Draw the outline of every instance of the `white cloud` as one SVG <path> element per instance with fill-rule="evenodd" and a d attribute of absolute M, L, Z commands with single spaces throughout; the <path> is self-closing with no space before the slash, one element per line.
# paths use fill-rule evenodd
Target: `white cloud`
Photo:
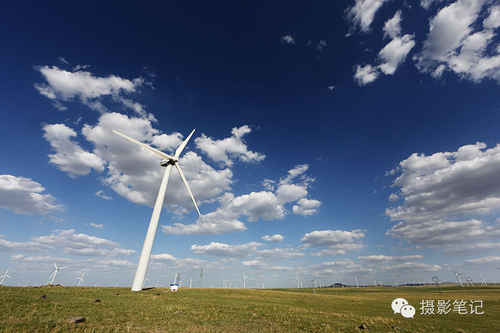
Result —
<path fill-rule="evenodd" d="M 97 261 L 94 267 L 99 268 L 107 268 L 126 267 L 134 267 L 135 265 L 129 261 L 128 260 L 108 259 L 103 259 L 98 261 Z"/>
<path fill-rule="evenodd" d="M 413 58 L 417 61 L 417 66 L 422 72 L 431 73 L 433 77 L 438 77 L 446 70 L 452 71 L 461 77 L 475 82 L 479 82 L 486 78 L 493 79 L 500 83 L 500 52 L 499 48 L 493 49 L 497 34 L 494 30 L 500 23 L 498 16 L 500 11 L 499 6 L 491 6 L 486 8 L 489 14 L 487 18 L 480 22 L 482 18 L 481 11 L 493 2 L 485 0 L 459 0 L 439 10 L 435 17 L 430 20 L 430 30 L 421 52 Z M 483 31 L 478 29 L 482 25 Z"/>
<path fill-rule="evenodd" d="M 84 223 L 84 225 L 89 225 L 89 226 L 97 228 L 102 229 L 104 228 L 104 224 L 100 224 L 90 223 L 86 224 L 88 223 Z"/>
<path fill-rule="evenodd" d="M 316 48 L 317 50 L 321 52 L 324 48 L 328 46 L 326 42 L 323 40 L 321 40 L 317 43 Z"/>
<path fill-rule="evenodd" d="M 433 4 L 442 2 L 444 0 L 421 0 L 421 2 L 420 4 L 424 9 L 429 10 L 430 8 Z"/>
<path fill-rule="evenodd" d="M 490 257 L 486 257 L 473 259 L 466 260 L 465 263 L 469 264 L 478 265 L 493 265 L 498 266 L 500 263 L 500 257 L 498 256 L 488 256 Z"/>
<path fill-rule="evenodd" d="M 490 8 L 489 14 L 487 18 L 483 21 L 483 24 L 484 28 L 491 29 L 495 29 L 499 27 L 500 25 L 500 5 L 495 5 Z"/>
<path fill-rule="evenodd" d="M 415 45 L 414 36 L 409 34 L 401 36 L 401 11 L 398 11 L 390 20 L 386 21 L 383 29 L 384 31 L 384 38 L 390 37 L 391 41 L 382 48 L 378 54 L 378 59 L 379 65 L 373 66 L 369 64 L 364 66 L 360 65 L 356 65 L 354 79 L 361 86 L 366 85 L 375 81 L 381 73 L 388 75 L 393 75 L 397 69 L 405 60 L 410 51 Z"/>
<path fill-rule="evenodd" d="M 356 65 L 355 68 L 355 74 L 354 76 L 355 80 L 358 84 L 358 85 L 362 86 L 366 85 L 375 81 L 379 75 L 378 67 L 368 64 L 363 66 L 361 65 Z"/>
<path fill-rule="evenodd" d="M 369 255 L 371 256 L 362 256 L 358 257 L 358 260 L 369 263 L 379 263 L 383 262 L 400 261 L 419 260 L 425 258 L 421 255 L 399 256 L 374 255 Z"/>
<path fill-rule="evenodd" d="M 175 261 L 178 259 L 172 255 L 166 253 L 162 253 L 162 254 L 151 255 L 150 259 L 152 260 L 163 261 Z"/>
<path fill-rule="evenodd" d="M 260 237 L 265 241 L 275 243 L 282 242 L 284 238 L 285 237 L 279 234 L 276 234 L 271 236 L 267 235 Z"/>
<path fill-rule="evenodd" d="M 298 208 L 293 208 L 294 212 L 307 216 L 316 212 L 316 208 L 322 203 L 317 200 L 313 200 L 302 198 L 308 194 L 307 188 L 314 179 L 306 175 L 307 165 L 299 165 L 289 170 L 286 177 L 280 179 L 275 193 L 271 192 L 274 190 L 276 182 L 268 179 L 263 182 L 263 186 L 269 191 L 252 192 L 238 196 L 228 192 L 217 198 L 221 205 L 216 211 L 201 216 L 197 222 L 192 224 L 188 224 L 176 223 L 172 226 L 162 226 L 163 232 L 170 234 L 216 234 L 241 231 L 246 230 L 245 225 L 237 219 L 242 215 L 247 217 L 247 222 L 255 222 L 261 218 L 266 221 L 285 218 L 286 213 L 285 204 L 298 200 Z M 298 184 L 292 183 L 299 180 Z"/>
<path fill-rule="evenodd" d="M 49 245 L 43 244 L 39 244 L 41 243 L 30 241 L 32 242 L 14 242 L 5 240 L 0 238 L 0 251 L 34 251 L 34 252 L 52 249 L 53 247 Z"/>
<path fill-rule="evenodd" d="M 250 126 L 245 125 L 239 128 L 233 128 L 231 137 L 219 140 L 215 140 L 204 135 L 195 139 L 196 147 L 205 153 L 211 159 L 216 162 L 222 163 L 228 166 L 232 166 L 235 160 L 237 159 L 243 162 L 259 162 L 265 159 L 265 155 L 253 151 L 249 151 L 243 139 L 243 136 L 251 132 Z"/>
<path fill-rule="evenodd" d="M 189 235 L 210 234 L 217 234 L 241 232 L 247 229 L 242 221 L 237 220 L 239 214 L 235 214 L 223 209 L 218 209 L 215 211 L 201 216 L 195 223 L 191 224 L 174 223 L 174 226 L 166 226 L 162 225 L 162 231 L 167 234 L 185 234 Z"/>
<path fill-rule="evenodd" d="M 500 236 L 500 227 L 487 226 L 481 221 L 473 219 L 472 220 L 456 222 L 448 221 L 431 221 L 411 223 L 405 222 L 401 222 L 389 230 L 387 234 L 404 239 L 413 244 L 419 244 L 431 246 L 449 246 L 454 247 L 457 251 L 468 243 L 488 240 Z"/>
<path fill-rule="evenodd" d="M 402 16 L 401 18 L 402 13 L 399 9 L 392 18 L 385 22 L 383 30 L 384 32 L 384 38 L 390 37 L 388 38 L 393 39 L 394 39 L 400 36 L 401 30 L 401 22 Z"/>
<path fill-rule="evenodd" d="M 283 260 L 300 257 L 302 257 L 305 255 L 303 253 L 287 248 L 276 248 L 274 249 L 270 249 L 258 251 L 259 257 L 260 259 L 267 260 Z"/>
<path fill-rule="evenodd" d="M 295 42 L 294 38 L 290 35 L 285 35 L 280 38 L 281 42 L 283 42 L 287 44 L 295 44 Z"/>
<path fill-rule="evenodd" d="M 393 220 L 399 220 L 412 221 L 439 220 L 450 214 L 469 213 L 482 214 L 490 212 L 500 207 L 500 195 L 497 190 L 500 185 L 500 144 L 488 150 L 483 142 L 461 147 L 455 152 L 436 153 L 429 156 L 415 153 L 398 165 L 400 174 L 391 186 L 400 188 L 398 195 L 404 199 L 404 205 L 387 209 L 386 214 Z"/>
<path fill-rule="evenodd" d="M 55 198 L 50 194 L 42 194 L 45 190 L 40 183 L 34 181 L 28 178 L 15 176 L 6 174 L 0 175 L 0 207 L 2 207 L 13 211 L 17 213 L 31 215 L 45 215 L 55 211 L 62 210 L 62 205 L 54 204 Z"/>
<path fill-rule="evenodd" d="M 100 190 L 95 193 L 96 196 L 106 200 L 112 200 L 112 197 L 105 195 L 103 190 Z"/>
<path fill-rule="evenodd" d="M 370 32 L 370 26 L 374 19 L 376 13 L 384 3 L 388 2 L 390 0 L 356 0 L 354 5 L 346 10 L 347 18 L 351 21 L 352 25 L 351 30 L 355 30 L 358 25 L 362 33 L 363 32 L 366 33 Z"/>
<path fill-rule="evenodd" d="M 311 199 L 301 198 L 303 199 L 298 200 L 296 205 L 292 206 L 293 213 L 298 215 L 309 216 L 314 214 L 317 213 L 318 209 L 321 204 L 321 202 L 317 200 Z"/>
<path fill-rule="evenodd" d="M 100 172 L 104 171 L 105 162 L 95 154 L 83 150 L 78 144 L 71 140 L 71 138 L 77 135 L 75 131 L 63 124 L 55 124 L 51 125 L 45 124 L 43 128 L 44 133 L 43 137 L 49 142 L 56 153 L 48 155 L 51 163 L 55 164 L 59 169 L 68 173 L 70 177 L 75 178 L 80 176 L 89 174 L 92 168 Z"/>
<path fill-rule="evenodd" d="M 11 256 L 10 260 L 20 260 L 25 256 L 21 254 L 17 254 L 19 255 L 15 255 Z"/>
<path fill-rule="evenodd" d="M 246 257 L 255 254 L 260 246 L 263 246 L 263 244 L 255 242 L 251 242 L 246 244 L 240 245 L 230 245 L 216 242 L 212 242 L 208 245 L 203 246 L 195 244 L 191 246 L 191 250 L 196 254 L 213 256 L 224 257 L 229 257 L 233 258 L 240 257 Z"/>
<path fill-rule="evenodd" d="M 102 238 L 91 236 L 84 234 L 76 234 L 74 229 L 68 230 L 54 230 L 52 235 L 47 236 L 43 236 L 33 237 L 31 241 L 53 247 L 57 246 L 72 249 L 84 249 L 88 248 L 109 247 L 113 247 L 118 246 L 116 242 Z"/>
<path fill-rule="evenodd" d="M 301 248 L 307 249 L 306 248 L 326 247 L 328 248 L 312 255 L 314 256 L 331 256 L 341 254 L 345 254 L 346 251 L 358 250 L 365 246 L 359 240 L 365 236 L 364 231 L 360 229 L 356 230 L 349 231 L 335 230 L 330 230 L 314 231 L 310 233 L 306 233 L 301 239 L 302 244 Z"/>
<path fill-rule="evenodd" d="M 380 51 L 378 55 L 382 62 L 379 67 L 381 71 L 385 74 L 390 75 L 394 74 L 399 65 L 405 60 L 408 54 L 414 46 L 415 44 L 413 35 L 406 34 L 405 36 L 395 38 L 390 42 Z"/>
<path fill-rule="evenodd" d="M 136 90 L 144 84 L 144 79 L 138 78 L 132 80 L 124 79 L 114 75 L 106 77 L 98 77 L 87 71 L 78 71 L 83 67 L 77 68 L 72 72 L 67 71 L 54 66 L 39 66 L 34 68 L 41 73 L 46 82 L 34 85 L 37 90 L 43 95 L 61 105 L 59 101 L 77 101 L 91 108 L 100 112 L 108 112 L 107 108 L 102 102 L 104 97 L 111 97 L 111 100 L 121 103 L 126 107 L 130 108 L 139 114 L 144 117 L 153 117 L 145 112 L 143 107 L 139 104 L 123 97 L 124 94 L 128 94 L 138 91 Z"/>

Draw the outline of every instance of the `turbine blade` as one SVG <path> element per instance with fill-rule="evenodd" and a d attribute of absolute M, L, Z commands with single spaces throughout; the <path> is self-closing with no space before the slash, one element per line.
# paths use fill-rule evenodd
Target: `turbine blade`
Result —
<path fill-rule="evenodd" d="M 119 135 L 128 140 L 146 149 L 147 149 L 161 157 L 167 160 L 172 160 L 175 158 L 171 156 L 156 149 L 151 147 L 132 138 L 125 135 L 114 130 L 113 131 L 114 133 Z"/>
<path fill-rule="evenodd" d="M 59 270 L 67 268 L 67 265 L 66 267 L 62 267 L 58 268 Z"/>
<path fill-rule="evenodd" d="M 195 131 L 195 129 L 193 129 L 193 130 L 190 134 L 182 143 L 176 150 L 175 153 L 175 157 L 178 158 L 184 149 L 191 137 Z"/>
<path fill-rule="evenodd" d="M 174 164 L 179 172 L 180 175 L 191 197 L 196 209 L 198 212 L 201 217 L 201 214 L 199 210 L 194 197 L 191 191 L 187 181 L 177 162 Z"/>
<path fill-rule="evenodd" d="M 55 262 L 54 261 L 54 265 L 57 271 L 58 268 Z"/>

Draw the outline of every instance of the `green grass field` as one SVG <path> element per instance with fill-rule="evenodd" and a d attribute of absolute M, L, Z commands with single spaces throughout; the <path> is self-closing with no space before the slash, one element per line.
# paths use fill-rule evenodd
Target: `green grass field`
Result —
<path fill-rule="evenodd" d="M 371 332 L 497 332 L 500 328 L 500 286 L 476 287 L 477 293 L 457 287 L 443 287 L 443 296 L 435 287 L 428 287 L 316 289 L 316 295 L 309 289 L 244 290 L 240 289 L 194 289 L 182 288 L 178 293 L 172 293 L 163 288 L 146 290 L 142 292 L 132 292 L 127 288 L 59 287 L 0 287 L 0 332 L 66 332 L 70 331 L 89 332 L 356 332 L 364 330 L 357 328 L 365 322 Z M 468 314 L 459 314 L 452 310 L 447 314 L 421 315 L 421 300 L 446 300 L 483 301 L 483 314 L 470 314 L 470 306 L 466 307 Z M 405 298 L 417 310 L 414 318 L 405 318 L 400 314 L 394 314 L 391 308 L 392 300 L 399 297 Z M 86 323 L 70 324 L 67 319 L 73 316 L 82 316 L 86 318 Z"/>

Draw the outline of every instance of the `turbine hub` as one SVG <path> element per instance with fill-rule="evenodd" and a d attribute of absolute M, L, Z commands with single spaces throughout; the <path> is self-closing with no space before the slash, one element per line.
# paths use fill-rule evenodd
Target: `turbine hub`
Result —
<path fill-rule="evenodd" d="M 168 160 L 164 160 L 160 161 L 160 165 L 163 167 L 165 167 L 169 165 L 170 163 L 170 165 L 174 165 L 177 161 L 177 159 L 172 159 Z"/>

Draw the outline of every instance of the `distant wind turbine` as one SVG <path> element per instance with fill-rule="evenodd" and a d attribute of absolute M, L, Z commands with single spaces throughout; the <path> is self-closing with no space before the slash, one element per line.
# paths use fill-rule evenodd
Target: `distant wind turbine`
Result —
<path fill-rule="evenodd" d="M 68 267 L 57 267 L 56 263 L 54 261 L 55 270 L 49 277 L 50 282 L 48 282 L 48 284 L 52 285 L 55 278 L 59 270 L 61 270 L 66 268 Z"/>
<path fill-rule="evenodd" d="M 246 288 L 246 282 L 245 282 L 247 277 L 247 275 L 246 277 L 244 273 L 242 273 L 243 277 L 244 287 L 245 290 Z"/>
<path fill-rule="evenodd" d="M 460 274 L 456 272 L 453 270 L 452 270 L 456 276 L 456 277 L 460 284 L 462 288 L 464 287 L 462 283 L 462 281 L 461 281 L 459 276 L 463 274 Z"/>
<path fill-rule="evenodd" d="M 194 280 L 193 281 L 192 277 L 190 277 L 190 284 L 189 288 L 192 288 L 192 283 Z"/>
<path fill-rule="evenodd" d="M 175 151 L 175 155 L 171 156 L 147 145 L 125 135 L 113 130 L 113 132 L 134 143 L 154 153 L 164 159 L 160 163 L 161 167 L 166 167 L 164 173 L 151 218 L 149 226 L 144 243 L 140 258 L 131 290 L 134 291 L 141 291 L 143 287 L 148 266 L 156 233 L 164 199 L 172 167 L 172 165 L 176 167 L 190 195 L 198 214 L 201 215 L 194 197 L 183 173 L 178 164 L 178 159 L 194 132 L 194 129 L 190 134 Z"/>
<path fill-rule="evenodd" d="M 356 287 L 359 288 L 357 277 L 355 277 L 355 279 Z"/>
<path fill-rule="evenodd" d="M 8 272 L 10 268 L 8 268 L 3 276 L 0 276 L 0 277 L 2 280 L 0 281 L 0 285 L 3 285 L 3 283 L 6 277 L 7 278 L 11 278 L 8 274 Z"/>
<path fill-rule="evenodd" d="M 86 274 L 86 272 L 84 273 L 79 277 L 75 278 L 78 279 L 79 279 L 78 284 L 77 286 L 79 287 L 83 281 L 83 278 Z"/>
<path fill-rule="evenodd" d="M 485 286 L 487 286 L 487 284 L 484 279 L 482 273 L 483 272 L 480 273 L 482 284 Z"/>

